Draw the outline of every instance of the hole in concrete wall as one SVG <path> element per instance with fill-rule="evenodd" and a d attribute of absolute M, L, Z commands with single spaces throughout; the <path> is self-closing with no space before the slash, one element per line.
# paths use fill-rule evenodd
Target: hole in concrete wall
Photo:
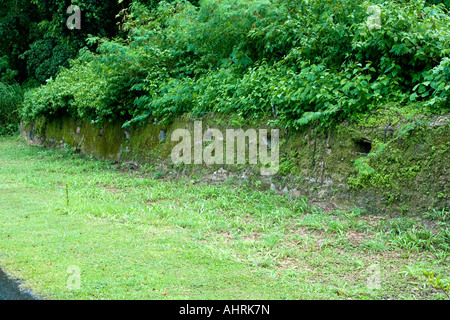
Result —
<path fill-rule="evenodd" d="M 364 138 L 362 138 L 354 141 L 355 143 L 356 151 L 358 154 L 362 154 L 366 155 L 370 153 L 372 148 L 372 141 L 369 141 L 371 140 Z"/>
<path fill-rule="evenodd" d="M 29 135 L 30 140 L 34 140 L 34 124 L 31 124 L 30 128 Z"/>

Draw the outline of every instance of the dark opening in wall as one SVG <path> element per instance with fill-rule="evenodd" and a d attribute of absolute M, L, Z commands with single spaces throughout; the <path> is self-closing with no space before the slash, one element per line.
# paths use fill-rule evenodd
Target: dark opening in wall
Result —
<path fill-rule="evenodd" d="M 366 155 L 370 153 L 372 148 L 372 141 L 369 140 L 364 138 L 359 139 L 354 141 L 355 143 L 356 151 L 359 155 L 360 154 Z"/>
<path fill-rule="evenodd" d="M 34 140 L 34 123 L 32 123 L 30 127 L 29 136 L 30 140 Z"/>

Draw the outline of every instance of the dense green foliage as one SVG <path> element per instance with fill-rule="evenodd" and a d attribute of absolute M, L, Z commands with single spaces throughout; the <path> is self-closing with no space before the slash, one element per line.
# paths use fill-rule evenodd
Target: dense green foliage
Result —
<path fill-rule="evenodd" d="M 162 0 L 154 10 L 135 1 L 124 15 L 124 30 L 128 32 L 127 39 L 111 40 L 92 37 L 89 43 L 99 45 L 96 52 L 85 50 L 73 61 L 71 67 L 61 71 L 57 78 L 46 85 L 27 94 L 22 115 L 28 119 L 65 113 L 98 122 L 118 118 L 129 120 L 126 125 L 152 118 L 158 121 L 170 120 L 174 116 L 187 112 L 197 115 L 212 111 L 236 114 L 245 117 L 272 114 L 279 126 L 298 127 L 316 119 L 326 122 L 331 118 L 369 111 L 389 101 L 423 100 L 436 110 L 448 108 L 450 88 L 449 56 L 450 52 L 450 18 L 444 5 L 429 5 L 421 1 L 396 2 L 378 1 L 381 12 L 381 29 L 370 29 L 367 23 L 369 3 L 363 1 L 331 0 L 318 2 L 263 0 L 246 1 L 232 0 L 203 0 L 198 8 L 187 1 L 171 3 Z"/>
<path fill-rule="evenodd" d="M 448 110 L 450 102 L 450 17 L 445 5 L 422 1 L 371 1 L 329 0 L 325 1 L 277 0 L 203 0 L 198 3 L 185 1 L 161 1 L 133 2 L 129 8 L 120 12 L 121 26 L 127 37 L 113 39 L 95 36 L 89 38 L 87 45 L 68 68 L 63 68 L 55 79 L 50 79 L 46 85 L 27 93 L 22 112 L 24 119 L 31 120 L 37 117 L 67 114 L 99 123 L 114 119 L 126 121 L 125 126 L 150 120 L 170 121 L 174 116 L 188 112 L 198 116 L 211 111 L 247 117 L 272 116 L 278 126 L 297 128 L 314 120 L 327 124 L 331 119 L 348 117 L 356 113 L 368 112 L 388 102 L 421 101 L 435 111 Z M 373 3 L 380 7 L 380 28 L 371 28 L 367 21 L 374 17 L 369 8 Z"/>
<path fill-rule="evenodd" d="M 21 87 L 16 84 L 12 85 L 8 85 L 0 82 L 0 136 L 16 132 L 18 129 L 19 120 L 18 107 L 23 99 L 23 91 Z"/>
<path fill-rule="evenodd" d="M 116 27 L 119 20 L 116 16 L 122 9 L 128 6 L 129 0 L 120 2 L 114 1 L 88 0 L 71 1 L 65 0 L 1 0 L 0 8 L 0 78 L 7 76 L 21 83 L 30 82 L 30 85 L 43 84 L 48 79 L 56 74 L 60 66 L 68 66 L 68 60 L 76 57 L 79 49 L 86 44 L 86 39 L 89 34 L 93 34 L 104 37 L 114 37 L 121 31 Z M 82 27 L 78 30 L 70 30 L 65 26 L 70 15 L 66 10 L 71 4 L 78 5 L 81 10 L 81 19 Z"/>
<path fill-rule="evenodd" d="M 30 87 L 46 83 L 46 80 L 55 77 L 60 67 L 69 65 L 68 61 L 77 56 L 79 49 L 87 44 L 86 39 L 90 33 L 105 37 L 113 37 L 121 33 L 116 24 L 121 21 L 115 16 L 124 8 L 128 7 L 129 1 L 114 1 L 86 0 L 81 1 L 51 0 L 44 1 L 32 0 L 1 0 L 0 5 L 0 134 L 16 132 L 19 119 L 17 109 L 22 99 L 23 91 Z M 65 26 L 69 15 L 67 9 L 71 3 L 78 5 L 81 9 L 82 17 L 82 28 L 78 30 L 70 30 Z M 90 48 L 95 51 L 95 46 Z"/>

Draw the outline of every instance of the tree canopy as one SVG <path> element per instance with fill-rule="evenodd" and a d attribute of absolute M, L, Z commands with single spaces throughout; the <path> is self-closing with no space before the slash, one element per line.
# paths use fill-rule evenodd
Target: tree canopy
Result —
<path fill-rule="evenodd" d="M 68 115 L 98 123 L 119 119 L 127 126 L 151 121 L 165 122 L 182 113 L 200 115 L 210 112 L 228 113 L 242 117 L 272 117 L 275 124 L 288 128 L 297 128 L 314 121 L 327 125 L 331 120 L 368 112 L 390 102 L 402 104 L 419 103 L 432 112 L 448 111 L 450 87 L 450 19 L 447 1 L 400 1 L 332 0 L 318 1 L 296 0 L 213 0 L 188 1 L 184 0 L 98 1 L 66 1 L 60 0 L 38 1 L 8 0 L 1 5 L 3 14 L 0 18 L 0 75 L 5 83 L 16 81 L 28 88 L 21 110 L 22 120 Z M 65 25 L 68 15 L 65 9 L 72 3 L 80 6 L 82 13 L 82 28 L 70 31 Z"/>

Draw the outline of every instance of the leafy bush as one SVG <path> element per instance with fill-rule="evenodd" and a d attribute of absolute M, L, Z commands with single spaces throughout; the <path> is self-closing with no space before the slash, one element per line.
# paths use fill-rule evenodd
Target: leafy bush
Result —
<path fill-rule="evenodd" d="M 404 102 L 419 100 L 435 111 L 449 110 L 449 98 L 450 17 L 444 4 L 431 5 L 423 1 L 373 1 L 327 0 L 323 1 L 277 0 L 203 0 L 196 6 L 187 1 L 154 1 L 147 6 L 139 2 L 133 2 L 129 9 L 123 12 L 123 31 L 129 33 L 126 39 L 107 40 L 93 37 L 88 42 L 98 46 L 96 53 L 84 49 L 68 69 L 62 69 L 56 79 L 26 95 L 22 116 L 28 120 L 43 115 L 50 117 L 66 113 L 99 123 L 119 118 L 125 122 L 125 126 L 150 120 L 159 121 L 170 121 L 174 116 L 188 112 L 198 115 L 209 112 L 231 113 L 246 117 L 272 116 L 276 124 L 288 128 L 297 128 L 314 121 L 327 125 L 334 119 L 367 112 L 391 101 Z M 368 23 L 368 8 L 374 4 L 380 7 L 380 28 L 372 28 Z"/>
<path fill-rule="evenodd" d="M 450 59 L 446 57 L 442 59 L 439 65 L 430 70 L 425 73 L 424 78 L 425 81 L 420 83 L 414 87 L 413 91 L 418 91 L 411 95 L 411 100 L 415 100 L 419 97 L 423 98 L 428 96 L 432 96 L 426 103 L 426 105 L 434 106 L 437 105 L 450 105 Z"/>
<path fill-rule="evenodd" d="M 30 45 L 30 49 L 25 52 L 22 56 L 27 62 L 27 68 L 28 76 L 34 78 L 40 83 L 45 83 L 45 81 L 55 75 L 61 66 L 68 66 L 67 61 L 71 58 L 76 57 L 77 49 L 68 47 L 67 44 L 58 44 L 56 39 L 48 38 L 46 39 L 41 39 L 36 41 Z"/>
<path fill-rule="evenodd" d="M 16 84 L 12 85 L 8 85 L 0 82 L 0 135 L 10 134 L 16 132 L 18 129 L 19 118 L 18 109 L 21 102 L 23 98 L 23 94 L 22 90 L 20 86 Z"/>
<path fill-rule="evenodd" d="M 10 83 L 14 78 L 17 74 L 18 72 L 9 68 L 9 65 L 7 56 L 2 56 L 4 57 L 0 57 L 0 82 L 6 83 Z"/>

